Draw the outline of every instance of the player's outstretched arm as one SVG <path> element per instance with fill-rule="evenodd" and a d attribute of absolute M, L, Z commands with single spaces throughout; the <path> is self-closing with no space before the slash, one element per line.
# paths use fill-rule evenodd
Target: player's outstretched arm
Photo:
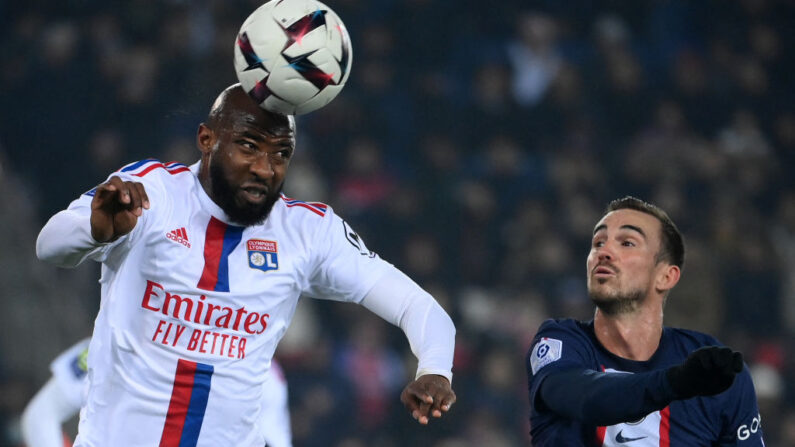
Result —
<path fill-rule="evenodd" d="M 401 401 L 411 414 L 420 424 L 427 425 L 431 417 L 439 418 L 450 409 L 452 405 L 456 400 L 456 396 L 451 387 L 449 380 L 443 376 L 430 374 L 421 376 L 417 379 L 409 383 L 404 389 L 401 395 Z"/>
<path fill-rule="evenodd" d="M 569 419 L 579 421 L 589 425 L 606 426 L 638 419 L 652 412 L 662 409 L 675 399 L 666 379 L 664 370 L 632 374 L 613 372 L 601 372 L 585 368 L 572 368 L 553 372 L 543 378 L 535 400 L 532 405 L 545 407 L 556 413 Z"/>
<path fill-rule="evenodd" d="M 736 374 L 741 371 L 743 366 L 741 354 L 724 347 L 711 346 L 697 349 L 681 364 L 668 369 L 634 374 L 600 372 L 584 368 L 572 368 L 550 373 L 542 380 L 537 398 L 538 403 L 565 417 L 594 425 L 604 426 L 634 420 L 665 407 L 672 401 L 692 398 L 698 396 L 711 396 L 727 390 L 733 382 Z"/>
<path fill-rule="evenodd" d="M 141 183 L 122 180 L 118 177 L 112 177 L 109 181 L 98 186 L 91 204 L 91 236 L 98 242 L 102 243 L 111 242 L 128 233 L 135 227 L 137 220 L 142 214 L 144 209 L 149 209 L 149 201 L 144 187 Z"/>
<path fill-rule="evenodd" d="M 430 417 L 440 417 L 447 411 L 456 399 L 451 387 L 453 354 L 455 342 L 455 328 L 451 319 L 432 296 L 396 268 L 391 268 L 379 279 L 362 301 L 362 305 L 391 323 L 401 328 L 406 335 L 413 352 L 418 359 L 418 370 L 414 380 L 406 387 L 401 396 L 401 400 L 413 416 L 422 424 L 427 424 Z"/>
<path fill-rule="evenodd" d="M 149 209 L 149 200 L 142 183 L 124 181 L 115 176 L 97 188 L 90 205 L 77 201 L 68 209 L 62 211 L 53 216 L 42 229 L 37 239 L 36 252 L 39 259 L 64 267 L 76 267 L 99 247 L 106 243 L 111 242 L 132 231 L 144 209 Z"/>

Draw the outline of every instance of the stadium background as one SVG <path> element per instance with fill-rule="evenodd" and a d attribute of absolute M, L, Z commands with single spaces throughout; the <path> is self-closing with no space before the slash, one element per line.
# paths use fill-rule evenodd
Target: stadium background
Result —
<path fill-rule="evenodd" d="M 745 354 L 754 374 L 768 446 L 795 446 L 795 119 L 793 85 L 795 4 L 787 0 L 599 2 L 581 0 L 535 1 L 328 0 L 348 26 L 354 47 L 353 69 L 347 88 L 327 108 L 298 119 L 299 141 L 285 192 L 301 199 L 327 201 L 357 229 L 370 248 L 400 267 L 436 296 L 458 325 L 454 385 L 459 401 L 447 418 L 422 429 L 402 410 L 397 395 L 415 368 L 402 334 L 356 306 L 305 300 L 278 354 L 289 380 L 295 446 L 508 446 L 529 444 L 524 354 L 538 324 L 547 317 L 590 317 L 592 311 L 584 287 L 584 265 L 591 229 L 608 200 L 631 193 L 667 208 L 686 236 L 689 252 L 683 280 L 671 295 L 666 310 L 666 323 L 713 333 Z M 47 363 L 60 351 L 89 333 L 98 302 L 97 265 L 66 272 L 36 261 L 34 239 L 46 218 L 127 162 L 151 156 L 190 163 L 197 158 L 193 135 L 218 91 L 234 81 L 232 46 L 239 23 L 260 3 L 249 1 L 32 1 L 0 3 L 0 303 L 0 445 L 18 445 L 17 418 L 26 401 L 48 377 Z"/>

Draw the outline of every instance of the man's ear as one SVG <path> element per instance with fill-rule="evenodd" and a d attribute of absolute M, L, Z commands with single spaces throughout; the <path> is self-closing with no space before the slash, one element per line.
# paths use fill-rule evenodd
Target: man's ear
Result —
<path fill-rule="evenodd" d="M 655 288 L 662 293 L 666 293 L 672 289 L 678 282 L 680 278 L 681 272 L 680 268 L 676 265 L 666 264 L 664 263 L 659 266 L 655 283 Z"/>
<path fill-rule="evenodd" d="M 208 155 L 211 153 L 216 141 L 216 136 L 213 130 L 208 127 L 205 123 L 201 123 L 198 128 L 197 135 L 197 146 L 200 151 L 203 155 Z"/>

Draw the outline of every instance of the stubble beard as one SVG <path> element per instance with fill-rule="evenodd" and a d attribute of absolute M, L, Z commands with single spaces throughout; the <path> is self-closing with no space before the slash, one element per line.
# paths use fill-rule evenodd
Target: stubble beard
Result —
<path fill-rule="evenodd" d="M 210 164 L 209 172 L 211 181 L 211 188 L 213 195 L 213 199 L 232 221 L 246 227 L 262 224 L 268 216 L 279 197 L 283 186 L 281 184 L 277 190 L 273 191 L 269 189 L 266 195 L 266 200 L 260 204 L 244 203 L 238 203 L 237 192 L 229 183 L 226 179 L 222 165 L 218 160 L 214 160 Z"/>
<path fill-rule="evenodd" d="M 645 295 L 641 289 L 623 293 L 617 291 L 611 292 L 607 292 L 597 291 L 589 288 L 589 297 L 599 310 L 605 314 L 611 316 L 615 316 L 632 313 L 638 309 L 645 299 Z"/>

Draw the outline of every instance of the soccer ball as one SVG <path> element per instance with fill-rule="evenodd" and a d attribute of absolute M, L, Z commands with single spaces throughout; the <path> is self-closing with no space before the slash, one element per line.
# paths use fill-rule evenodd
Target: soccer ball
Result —
<path fill-rule="evenodd" d="M 352 49 L 346 28 L 335 12 L 321 2 L 314 0 L 271 0 L 258 8 L 244 21 L 237 36 L 234 52 L 234 63 L 237 77 L 243 88 L 259 105 L 267 110 L 286 115 L 301 115 L 323 107 L 339 94 L 348 79 L 352 60 Z"/>

